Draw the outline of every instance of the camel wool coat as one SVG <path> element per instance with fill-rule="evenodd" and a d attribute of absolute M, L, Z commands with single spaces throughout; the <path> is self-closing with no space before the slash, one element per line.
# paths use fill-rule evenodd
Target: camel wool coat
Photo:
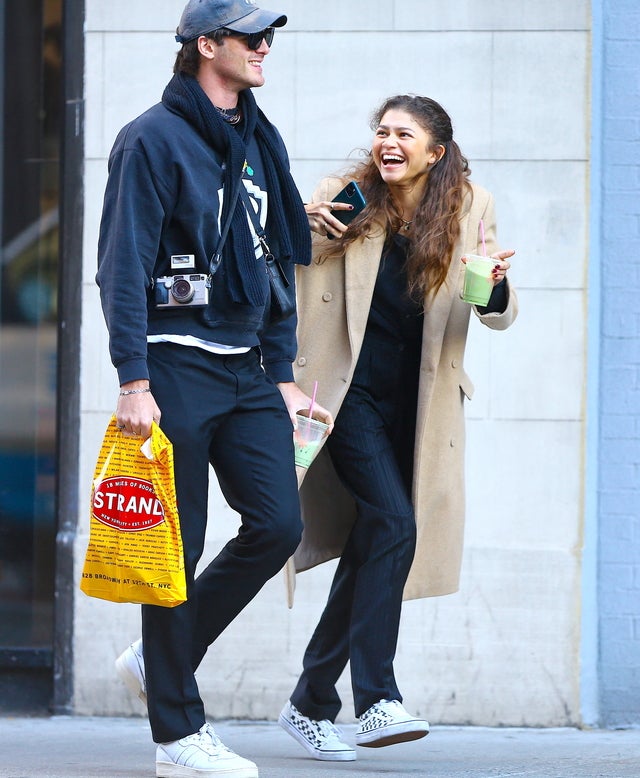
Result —
<path fill-rule="evenodd" d="M 484 314 L 460 298 L 465 266 L 459 259 L 466 253 L 482 254 L 479 226 L 483 219 L 487 255 L 498 251 L 493 199 L 489 192 L 472 184 L 472 195 L 467 195 L 462 208 L 460 237 L 453 253 L 447 280 L 425 309 L 415 436 L 413 498 L 417 529 L 416 554 L 404 591 L 405 600 L 457 592 L 461 566 L 465 512 L 464 469 L 465 430 L 464 421 L 464 399 L 473 397 L 473 385 L 464 368 L 464 355 L 471 310 L 481 323 L 495 330 L 507 329 L 517 316 L 517 297 L 507 281 L 507 306 L 505 312 Z M 296 278 L 299 316 L 297 357 L 294 366 L 295 381 L 310 395 L 317 379 L 318 385 L 317 401 L 337 416 L 350 384 L 362 344 L 384 243 L 384 234 L 381 230 L 349 246 L 344 258 L 330 258 L 319 264 L 315 259 L 326 240 L 314 234 L 314 260 L 309 267 L 298 266 Z M 355 503 L 336 476 L 326 447 L 322 449 L 309 469 L 299 476 L 304 529 L 301 543 L 293 558 L 293 565 L 298 572 L 340 556 L 356 516 Z M 346 182 L 333 178 L 323 180 L 312 197 L 315 202 L 331 200 Z"/>

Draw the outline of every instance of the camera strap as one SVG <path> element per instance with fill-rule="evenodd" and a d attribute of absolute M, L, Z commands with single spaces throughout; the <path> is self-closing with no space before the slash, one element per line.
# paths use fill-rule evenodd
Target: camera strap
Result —
<path fill-rule="evenodd" d="M 252 223 L 262 249 L 269 274 L 272 278 L 273 272 L 277 270 L 278 275 L 282 280 L 283 287 L 289 287 L 289 282 L 280 264 L 271 251 L 266 240 L 266 234 L 260 223 L 245 186 L 241 180 L 225 224 L 221 233 L 216 249 L 209 262 L 209 285 L 220 264 L 222 257 L 222 251 L 233 217 L 238 195 L 242 197 L 245 209 Z"/>
<path fill-rule="evenodd" d="M 280 263 L 275 257 L 268 246 L 266 239 L 266 234 L 250 201 L 246 188 L 243 186 L 241 190 L 241 196 L 246 210 L 252 222 L 255 231 L 263 251 L 268 272 L 276 268 L 283 281 L 284 285 L 288 288 L 289 282 Z"/>
<path fill-rule="evenodd" d="M 270 322 L 276 322 L 288 318 L 294 314 L 296 309 L 295 295 L 290 287 L 290 283 L 280 263 L 272 253 L 266 241 L 266 235 L 248 195 L 247 189 L 243 186 L 241 192 L 245 209 L 250 218 L 263 251 L 271 298 L 270 307 Z"/>
<path fill-rule="evenodd" d="M 242 198 L 245 209 L 252 223 L 262 249 L 266 262 L 274 261 L 274 257 L 266 241 L 266 234 L 259 220 L 246 189 L 242 184 L 240 195 Z"/>
<path fill-rule="evenodd" d="M 209 264 L 209 277 L 208 281 L 210 285 L 212 276 L 216 273 L 220 264 L 222 257 L 222 251 L 233 219 L 238 196 L 241 191 L 247 192 L 241 179 L 231 203 L 226 221 L 220 234 L 219 240 L 215 250 L 210 259 Z"/>

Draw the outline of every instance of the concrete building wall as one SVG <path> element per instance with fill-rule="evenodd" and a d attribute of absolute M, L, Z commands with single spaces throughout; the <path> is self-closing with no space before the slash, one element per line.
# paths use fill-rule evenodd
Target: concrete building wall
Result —
<path fill-rule="evenodd" d="M 437 3 L 432 0 L 326 0 L 322 2 L 268 1 L 289 14 L 289 25 L 278 33 L 265 66 L 267 85 L 255 93 L 260 104 L 285 137 L 299 189 L 307 198 L 320 176 L 342 167 L 349 152 L 369 144 L 368 116 L 386 96 L 400 92 L 423 93 L 440 101 L 452 115 L 457 139 L 471 163 L 473 179 L 495 192 L 502 245 L 518 249 L 511 274 L 521 301 L 521 316 L 510 331 L 495 334 L 472 325 L 466 366 L 477 390 L 468 408 L 467 535 L 461 592 L 448 597 L 405 604 L 396 669 L 407 706 L 435 722 L 491 725 L 562 725 L 580 723 L 581 558 L 582 548 L 589 134 L 590 2 L 561 3 L 548 0 Z M 97 234 L 108 152 L 120 126 L 158 100 L 170 74 L 176 47 L 172 37 L 184 0 L 86 0 L 86 172 L 82 368 L 81 490 L 87 495 L 100 440 L 116 398 L 116 375 L 108 360 L 107 340 L 94 281 Z M 198 675 L 209 714 L 214 717 L 274 718 L 293 687 L 307 640 L 323 606 L 334 566 L 329 564 L 298 576 L 295 608 L 287 610 L 282 576 L 276 576 L 211 649 Z M 75 707 L 79 713 L 142 713 L 113 676 L 113 659 L 139 632 L 139 608 L 90 600 L 79 593 L 75 609 Z M 235 532 L 238 519 L 222 500 L 213 476 L 207 558 Z M 348 676 L 340 682 L 344 721 L 354 717 Z M 77 547 L 78 572 L 87 542 L 88 516 L 81 515 Z"/>
<path fill-rule="evenodd" d="M 600 142 L 602 162 L 600 227 L 601 317 L 599 488 L 600 549 L 599 560 L 600 658 L 600 709 L 602 722 L 608 726 L 621 727 L 640 724 L 640 428 L 640 324 L 638 302 L 640 282 L 640 7 L 631 0 L 602 0 L 601 9 L 603 35 L 601 56 L 601 129 Z"/>

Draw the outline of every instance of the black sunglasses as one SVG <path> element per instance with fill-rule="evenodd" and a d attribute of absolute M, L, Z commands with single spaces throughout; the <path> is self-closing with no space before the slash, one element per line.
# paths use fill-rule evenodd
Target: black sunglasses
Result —
<path fill-rule="evenodd" d="M 227 33 L 234 37 L 242 38 L 246 39 L 246 45 L 250 50 L 257 51 L 260 47 L 263 40 L 267 42 L 267 46 L 271 47 L 275 32 L 275 27 L 269 27 L 261 31 L 247 34 L 241 33 L 225 28 L 224 28 Z"/>

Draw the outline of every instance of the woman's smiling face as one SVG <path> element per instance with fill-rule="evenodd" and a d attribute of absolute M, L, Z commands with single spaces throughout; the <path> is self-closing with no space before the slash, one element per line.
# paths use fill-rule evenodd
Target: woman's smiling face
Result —
<path fill-rule="evenodd" d="M 372 146 L 373 159 L 384 181 L 391 186 L 399 186 L 415 183 L 421 176 L 425 176 L 431 166 L 441 158 L 444 148 L 439 145 L 435 145 L 432 136 L 408 113 L 402 110 L 392 109 L 384 114 L 376 130 Z"/>

